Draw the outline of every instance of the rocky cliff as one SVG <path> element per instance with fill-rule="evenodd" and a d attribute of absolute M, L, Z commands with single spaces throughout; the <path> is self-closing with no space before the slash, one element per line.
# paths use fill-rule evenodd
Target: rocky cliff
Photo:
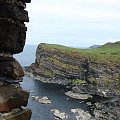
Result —
<path fill-rule="evenodd" d="M 28 67 L 26 67 L 26 73 L 31 73 L 38 78 L 44 82 L 55 83 L 68 85 L 72 86 L 72 93 L 69 94 L 71 97 L 73 92 L 74 93 L 79 93 L 81 98 L 82 95 L 91 95 L 93 99 L 94 97 L 95 103 L 99 101 L 104 101 L 103 98 L 110 98 L 114 101 L 118 103 L 118 105 L 117 105 L 112 108 L 116 108 L 118 112 L 120 110 L 118 106 L 119 106 L 119 102 L 118 95 L 119 97 L 120 77 L 120 56 L 119 54 L 120 50 L 118 46 L 118 49 L 113 50 L 103 47 L 92 49 L 84 50 L 71 48 L 59 45 L 53 45 L 42 43 L 43 44 L 39 44 L 36 53 L 36 58 L 35 63 Z M 107 115 L 102 118 L 106 119 L 104 118 L 113 112 L 108 110 L 110 109 L 105 105 L 109 104 L 114 104 L 107 101 L 105 102 L 107 103 L 103 104 L 100 109 L 103 109 L 104 108 L 107 113 L 108 111 Z M 116 118 L 119 117 L 119 116 L 115 110 L 113 117 L 109 118 L 110 119 Z M 97 116 L 99 111 L 95 111 Z M 97 108 L 99 106 L 93 105 Z M 112 98 L 118 98 L 114 100 Z M 101 117 L 100 115 L 98 118 Z M 115 53 L 117 54 L 112 54 Z M 102 107 L 104 104 L 103 108 Z"/>
<path fill-rule="evenodd" d="M 29 96 L 29 92 L 26 91 L 22 89 L 19 83 L 20 82 L 23 80 L 24 72 L 21 66 L 17 60 L 13 57 L 13 53 L 14 54 L 22 52 L 25 44 L 26 34 L 27 28 L 24 23 L 29 21 L 28 13 L 25 9 L 26 7 L 26 3 L 30 3 L 32 1 L 30 0 L 0 0 L 0 120 L 30 120 L 32 114 L 30 109 L 26 109 L 25 107 L 27 106 Z M 23 107 L 24 105 L 24 109 Z"/>
<path fill-rule="evenodd" d="M 111 86 L 117 87 L 118 83 L 118 80 L 120 72 L 120 63 L 116 62 L 116 63 L 108 61 L 103 62 L 105 61 L 92 60 L 92 58 L 87 54 L 83 54 L 83 51 L 77 51 L 77 49 L 69 48 L 70 47 L 59 46 L 44 44 L 40 44 L 37 49 L 36 54 L 36 58 L 35 63 L 34 63 L 29 67 L 33 73 L 33 74 L 38 75 L 42 77 L 48 78 L 50 80 L 56 82 L 60 80 L 61 82 L 61 83 L 65 81 L 68 83 L 76 83 L 84 82 L 96 85 L 103 86 L 107 86 L 111 88 Z"/>

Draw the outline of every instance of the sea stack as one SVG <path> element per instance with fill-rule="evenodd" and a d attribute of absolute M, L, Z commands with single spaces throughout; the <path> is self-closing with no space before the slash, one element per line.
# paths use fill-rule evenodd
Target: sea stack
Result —
<path fill-rule="evenodd" d="M 26 91 L 22 89 L 19 82 L 21 82 L 23 78 L 24 74 L 23 70 L 21 66 L 18 61 L 14 58 L 13 59 L 13 54 L 17 54 L 23 51 L 23 50 L 25 43 L 26 37 L 26 33 L 27 29 L 24 23 L 25 22 L 29 22 L 28 12 L 24 9 L 26 8 L 26 3 L 30 3 L 32 1 L 30 0 L 0 0 L 0 120 L 30 120 L 31 116 L 32 113 L 30 109 L 23 109 L 23 105 L 25 108 L 27 105 L 28 100 L 29 96 L 29 92 Z"/>

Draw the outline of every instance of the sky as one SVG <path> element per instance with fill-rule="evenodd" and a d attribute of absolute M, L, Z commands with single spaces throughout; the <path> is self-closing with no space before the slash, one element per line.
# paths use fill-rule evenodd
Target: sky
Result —
<path fill-rule="evenodd" d="M 27 37 L 26 44 L 34 44 L 45 43 L 60 44 L 68 46 L 83 47 L 87 47 L 93 45 L 101 45 L 106 43 L 107 42 L 111 42 L 120 41 L 120 0 L 31 0 L 31 4 L 27 4 L 27 8 L 26 8 L 29 12 L 30 21 L 27 25 L 28 29 L 27 33 Z"/>

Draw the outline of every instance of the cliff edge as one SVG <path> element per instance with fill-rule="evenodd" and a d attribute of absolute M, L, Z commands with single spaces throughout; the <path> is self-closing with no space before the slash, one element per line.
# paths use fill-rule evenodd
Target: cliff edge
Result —
<path fill-rule="evenodd" d="M 78 99 L 86 99 L 92 103 L 90 110 L 93 115 L 94 115 L 96 120 L 101 120 L 105 119 L 108 120 L 119 119 L 120 117 L 120 93 L 120 42 L 115 42 L 117 43 L 108 43 L 104 45 L 97 48 L 85 49 L 80 49 L 72 48 L 60 45 L 52 44 L 47 44 L 43 43 L 39 44 L 36 52 L 36 56 L 35 63 L 31 64 L 30 66 L 25 68 L 27 76 L 32 74 L 33 75 L 35 79 L 39 79 L 43 82 L 52 83 L 56 83 L 65 85 L 69 86 L 73 89 L 65 94 L 69 95 L 71 97 Z"/>
<path fill-rule="evenodd" d="M 109 47 L 107 47 L 107 44 L 102 47 L 98 48 L 88 49 L 80 49 L 72 48 L 60 45 L 41 43 L 43 44 L 39 44 L 36 53 L 36 58 L 35 63 L 33 63 L 30 67 L 26 68 L 26 70 L 31 72 L 35 75 L 42 76 L 40 77 L 48 78 L 49 82 L 65 84 L 78 84 L 86 83 L 91 84 L 95 86 L 102 86 L 102 90 L 104 86 L 111 90 L 111 86 L 112 88 L 113 86 L 114 90 L 118 91 L 120 72 L 120 49 L 116 47 L 111 49 L 109 44 Z"/>

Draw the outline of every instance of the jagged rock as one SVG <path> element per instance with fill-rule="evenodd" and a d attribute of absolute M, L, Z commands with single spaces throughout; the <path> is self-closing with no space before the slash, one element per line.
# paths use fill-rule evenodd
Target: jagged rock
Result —
<path fill-rule="evenodd" d="M 7 112 L 15 108 L 23 106 L 26 106 L 28 101 L 29 96 L 29 92 L 26 91 L 20 88 L 18 88 L 14 86 L 8 85 L 3 85 L 5 86 L 0 86 L 0 112 Z"/>
<path fill-rule="evenodd" d="M 0 12 L 1 10 L 0 15 L 0 17 L 3 18 L 11 18 L 22 21 L 23 22 L 29 22 L 28 12 L 22 9 L 21 9 L 14 4 L 2 4 L 1 2 L 0 7 Z"/>
<path fill-rule="evenodd" d="M 28 12 L 25 10 L 26 6 L 25 2 L 26 3 L 28 3 L 32 1 L 30 0 L 0 0 L 0 120 L 30 120 L 32 114 L 30 109 L 22 109 L 21 105 L 22 106 L 27 106 L 27 104 L 29 96 L 29 92 L 23 90 L 18 83 L 21 81 L 24 75 L 23 69 L 22 68 L 16 59 L 13 58 L 13 54 L 19 53 L 22 52 L 25 44 L 26 34 L 27 29 L 25 26 L 24 22 L 29 22 Z"/>
<path fill-rule="evenodd" d="M 0 30 L 0 52 L 4 52 L 2 51 L 14 54 L 22 52 L 25 44 L 26 34 L 26 29 L 27 31 L 26 27 L 20 26 L 15 24 L 11 24 L 8 22 L 6 22 L 6 24 L 3 22 L 2 21 L 4 20 L 0 20 L 0 27 L 1 25 Z"/>
<path fill-rule="evenodd" d="M 19 7 L 19 8 L 24 9 L 26 8 L 26 4 L 24 2 L 17 0 L 0 0 L 0 3 L 4 4 L 2 3 L 7 4 L 14 4 Z"/>
<path fill-rule="evenodd" d="M 3 26 L 3 30 L 4 29 L 10 25 L 12 26 L 13 24 L 19 26 L 17 27 L 25 28 L 26 31 L 27 29 L 28 28 L 24 26 L 26 25 L 22 22 L 18 20 L 16 20 L 12 18 L 0 18 L 0 23 L 1 27 Z M 2 29 L 2 28 L 1 28 L 1 29 Z"/>
<path fill-rule="evenodd" d="M 92 115 L 91 117 L 90 113 L 83 111 L 85 110 L 77 109 L 71 109 L 71 110 L 72 113 L 76 113 L 77 114 L 76 119 L 77 120 L 92 120 Z"/>
<path fill-rule="evenodd" d="M 104 102 L 98 103 L 95 104 L 96 108 L 94 111 L 95 119 L 98 120 L 119 120 L 120 116 L 120 96 L 116 96 L 116 97 L 110 99 Z"/>
<path fill-rule="evenodd" d="M 5 57 L 0 57 L 0 77 L 2 78 L 6 77 L 4 78 L 8 77 L 8 79 L 10 79 L 17 80 L 22 79 L 23 75 L 24 77 L 24 72 L 22 68 L 18 62 L 18 61 L 13 58 Z"/>
<path fill-rule="evenodd" d="M 14 109 L 11 111 L 7 113 L 0 113 L 0 120 L 30 120 L 31 116 L 32 113 L 30 109 L 21 109 L 17 108 L 15 109 Z"/>

